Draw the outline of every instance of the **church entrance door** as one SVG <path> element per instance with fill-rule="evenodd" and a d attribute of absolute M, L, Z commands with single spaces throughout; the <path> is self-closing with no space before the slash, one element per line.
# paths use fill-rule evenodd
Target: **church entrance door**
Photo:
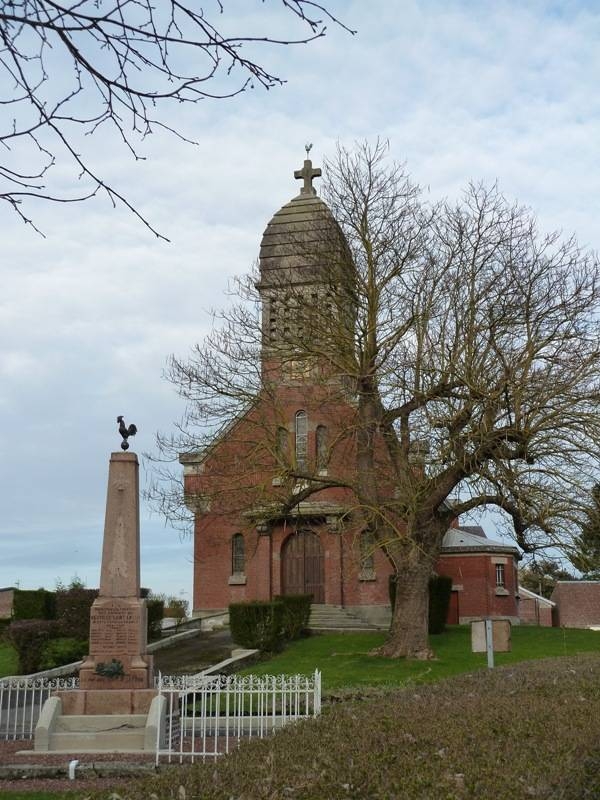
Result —
<path fill-rule="evenodd" d="M 290 536 L 284 543 L 282 550 L 282 591 L 283 595 L 302 594 L 313 594 L 313 603 L 324 603 L 325 599 L 324 588 L 324 564 L 323 553 L 319 536 L 310 530 L 299 530 Z"/>

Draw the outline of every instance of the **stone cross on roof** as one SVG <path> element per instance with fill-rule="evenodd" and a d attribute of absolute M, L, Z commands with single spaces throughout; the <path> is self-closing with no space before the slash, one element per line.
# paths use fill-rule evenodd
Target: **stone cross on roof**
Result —
<path fill-rule="evenodd" d="M 294 171 L 294 175 L 295 179 L 303 179 L 304 183 L 299 194 L 304 195 L 316 195 L 316 191 L 312 185 L 312 180 L 316 177 L 320 177 L 322 173 L 320 168 L 313 168 L 311 159 L 304 159 L 303 169 Z M 308 154 L 308 148 L 307 150 L 307 156 Z"/>

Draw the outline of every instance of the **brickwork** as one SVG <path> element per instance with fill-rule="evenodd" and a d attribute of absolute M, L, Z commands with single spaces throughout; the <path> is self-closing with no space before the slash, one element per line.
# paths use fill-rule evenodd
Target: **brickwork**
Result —
<path fill-rule="evenodd" d="M 516 621 L 518 617 L 515 557 L 510 554 L 504 555 L 485 553 L 464 553 L 441 554 L 436 566 L 438 574 L 448 575 L 453 581 L 453 595 L 450 615 L 457 617 L 457 621 L 463 623 L 475 618 L 488 617 L 505 617 Z M 497 586 L 496 564 L 503 564 L 504 586 Z M 483 538 L 482 545 L 487 541 Z"/>
<path fill-rule="evenodd" d="M 295 362 L 289 332 L 302 328 L 314 343 L 329 335 L 332 315 L 352 324 L 353 306 L 340 293 L 334 298 L 337 275 L 330 269 L 353 268 L 345 259 L 346 248 L 331 214 L 311 188 L 310 195 L 300 195 L 277 212 L 267 226 L 261 242 L 259 292 L 261 297 L 263 345 L 261 355 L 262 396 L 203 454 L 183 456 L 186 502 L 195 511 L 194 610 L 196 614 L 225 609 L 230 602 L 269 599 L 287 590 L 282 576 L 294 587 L 302 585 L 299 551 L 310 541 L 311 552 L 306 561 L 306 587 L 316 585 L 321 602 L 355 608 L 388 608 L 390 564 L 381 549 L 361 554 L 360 520 L 351 512 L 357 501 L 350 487 L 355 476 L 357 415 L 356 399 L 344 377 L 337 374 L 331 361 L 323 354 Z M 455 611 L 460 618 L 485 615 L 516 617 L 514 556 L 510 553 L 441 558 L 436 571 L 451 575 L 456 585 Z M 381 497 L 394 497 L 394 477 L 384 440 L 375 438 L 375 482 Z M 297 473 L 305 473 L 313 483 L 334 475 L 338 484 L 304 498 L 301 493 L 307 485 Z M 244 569 L 234 571 L 232 561 L 233 536 L 243 535 Z M 506 574 L 503 585 L 497 587 L 496 562 L 501 558 Z M 317 308 L 324 310 L 327 334 L 315 324 Z M 299 504 L 291 509 L 289 499 L 299 495 Z M 307 529 L 291 544 L 288 537 Z M 324 249 L 335 258 L 319 259 Z"/>
<path fill-rule="evenodd" d="M 593 626 L 600 626 L 600 581 L 558 581 L 550 598 L 557 604 L 557 624 L 569 628 L 587 628 Z"/>
<path fill-rule="evenodd" d="M 526 598 L 521 596 L 519 603 L 519 617 L 522 624 L 529 624 L 538 625 L 546 627 L 551 627 L 553 623 L 552 616 L 552 607 L 548 605 L 544 605 L 534 598 Z"/>

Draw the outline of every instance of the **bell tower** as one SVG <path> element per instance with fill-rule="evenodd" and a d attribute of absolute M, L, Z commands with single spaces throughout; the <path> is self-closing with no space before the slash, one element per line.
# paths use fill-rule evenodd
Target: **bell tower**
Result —
<path fill-rule="evenodd" d="M 302 168 L 294 171 L 295 179 L 303 181 L 299 194 L 277 211 L 266 227 L 261 241 L 259 265 L 260 277 L 257 286 L 262 303 L 262 360 L 263 376 L 286 381 L 306 380 L 312 371 L 317 352 L 321 352 L 325 331 L 329 335 L 333 318 L 339 311 L 340 270 L 344 261 L 348 262 L 348 249 L 340 228 L 327 205 L 317 194 L 313 181 L 321 175 L 321 169 L 313 167 L 307 146 L 307 155 Z"/>

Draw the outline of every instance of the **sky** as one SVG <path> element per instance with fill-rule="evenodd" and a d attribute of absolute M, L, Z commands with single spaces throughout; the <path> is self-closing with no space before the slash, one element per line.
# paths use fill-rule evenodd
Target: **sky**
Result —
<path fill-rule="evenodd" d="M 258 88 L 231 99 L 169 108 L 168 122 L 197 144 L 189 144 L 159 130 L 140 143 L 141 161 L 103 130 L 84 143 L 94 165 L 170 242 L 158 239 L 125 208 L 99 197 L 82 204 L 34 204 L 27 208 L 45 238 L 32 231 L 5 203 L 0 206 L 0 586 L 53 587 L 76 576 L 90 586 L 98 586 L 109 457 L 120 445 L 115 417 L 120 414 L 139 427 L 131 449 L 140 455 L 142 488 L 151 480 L 151 467 L 141 454 L 153 451 L 156 431 L 168 434 L 185 409 L 163 374 L 170 353 L 182 357 L 211 329 L 211 311 L 231 302 L 227 290 L 233 277 L 248 272 L 257 258 L 262 231 L 275 211 L 299 192 L 292 172 L 303 165 L 305 143 L 313 143 L 311 156 L 316 167 L 340 145 L 387 138 L 392 159 L 405 162 L 413 178 L 433 198 L 456 198 L 469 181 L 498 182 L 503 193 L 534 210 L 542 230 L 560 229 L 591 250 L 600 247 L 600 6 L 595 2 L 488 2 L 484 0 L 330 0 L 327 7 L 357 33 L 352 35 L 330 23 L 325 37 L 307 45 L 263 48 L 252 53 L 287 83 L 268 91 Z M 143 500 L 141 507 L 141 583 L 155 591 L 191 599 L 192 539 L 175 531 Z M 226 23 L 238 29 L 298 35 L 300 29 L 275 1 L 225 0 Z M 64 187 L 76 186 L 69 170 L 59 163 L 54 172 Z"/>

